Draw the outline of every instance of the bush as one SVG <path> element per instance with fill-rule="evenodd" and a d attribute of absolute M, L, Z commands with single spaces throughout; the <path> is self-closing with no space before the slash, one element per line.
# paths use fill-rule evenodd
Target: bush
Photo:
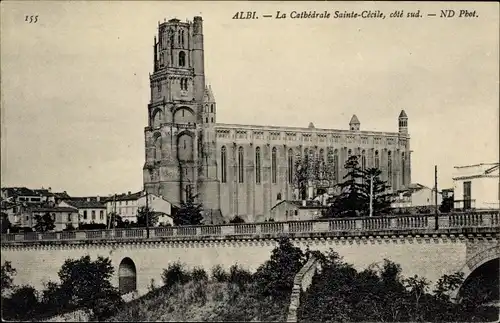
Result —
<path fill-rule="evenodd" d="M 241 288 L 243 288 L 246 284 L 250 283 L 252 279 L 252 275 L 249 271 L 242 268 L 237 265 L 234 265 L 230 267 L 228 280 L 229 282 L 237 285 Z"/>
<path fill-rule="evenodd" d="M 177 284 L 185 284 L 191 279 L 190 274 L 187 270 L 185 270 L 183 265 L 179 261 L 169 265 L 167 269 L 163 269 L 162 278 L 164 285 L 168 288 L 175 286 Z"/>
<path fill-rule="evenodd" d="M 228 281 L 228 275 L 221 265 L 217 265 L 212 268 L 212 280 L 216 281 L 217 282 L 224 282 Z"/>
<path fill-rule="evenodd" d="M 240 223 L 245 223 L 245 220 L 239 216 L 237 214 L 234 218 L 229 221 L 229 223 L 237 224 Z"/>
<path fill-rule="evenodd" d="M 26 285 L 19 287 L 15 288 L 13 292 L 10 297 L 3 299 L 2 309 L 3 315 L 6 319 L 27 320 L 31 318 L 40 308 L 40 304 L 38 300 L 38 293 L 33 287 L 28 285 Z"/>
<path fill-rule="evenodd" d="M 203 268 L 195 267 L 192 272 L 191 275 L 193 281 L 198 282 L 202 281 L 206 281 L 208 280 L 208 276 L 206 272 Z"/>

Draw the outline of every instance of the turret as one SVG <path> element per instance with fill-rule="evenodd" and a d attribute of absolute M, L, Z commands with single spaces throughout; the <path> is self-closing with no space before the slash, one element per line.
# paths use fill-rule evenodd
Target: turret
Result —
<path fill-rule="evenodd" d="M 204 108 L 203 112 L 204 124 L 208 126 L 213 126 L 216 122 L 216 104 L 212 89 L 210 85 L 206 86 L 205 87 L 205 88 L 203 100 Z"/>
<path fill-rule="evenodd" d="M 408 118 L 404 110 L 401 110 L 400 114 L 398 118 L 398 122 L 399 134 L 402 134 L 407 135 L 408 133 Z"/>
<path fill-rule="evenodd" d="M 350 121 L 349 125 L 349 129 L 352 131 L 359 131 L 360 129 L 360 123 L 356 115 L 353 115 Z"/>

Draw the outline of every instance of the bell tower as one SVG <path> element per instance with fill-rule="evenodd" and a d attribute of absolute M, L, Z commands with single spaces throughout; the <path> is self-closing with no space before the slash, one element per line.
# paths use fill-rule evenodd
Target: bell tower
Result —
<path fill-rule="evenodd" d="M 145 129 L 145 163 L 143 169 L 143 177 L 144 189 L 151 193 L 160 195 L 172 203 L 178 205 L 187 199 L 190 194 L 198 197 L 203 206 L 218 207 L 218 203 L 203 200 L 207 193 L 201 191 L 207 185 L 200 185 L 200 181 L 205 181 L 202 170 L 207 168 L 204 164 L 212 162 L 204 155 L 206 150 L 205 145 L 207 138 L 213 139 L 206 129 L 204 115 L 205 78 L 204 70 L 203 22 L 201 17 L 195 17 L 192 22 L 182 22 L 175 18 L 158 24 L 158 35 L 154 37 L 153 54 L 153 72 L 150 76 L 151 97 L 148 106 L 148 125 Z"/>

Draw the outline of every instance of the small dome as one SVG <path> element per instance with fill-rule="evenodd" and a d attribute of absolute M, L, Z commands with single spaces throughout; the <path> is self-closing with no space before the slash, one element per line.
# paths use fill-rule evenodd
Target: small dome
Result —
<path fill-rule="evenodd" d="M 311 122 L 310 121 L 308 128 L 315 128 L 314 124 Z"/>

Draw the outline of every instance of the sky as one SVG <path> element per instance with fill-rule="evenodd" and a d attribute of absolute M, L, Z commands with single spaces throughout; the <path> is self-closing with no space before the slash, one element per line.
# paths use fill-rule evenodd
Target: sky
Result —
<path fill-rule="evenodd" d="M 499 4 L 491 3 L 304 2 L 132 2 L 62 2 L 2 1 L 1 8 L 1 186 L 51 187 L 53 191 L 66 191 L 71 195 L 102 195 L 142 189 L 142 169 L 145 158 L 144 137 L 149 99 L 149 78 L 153 65 L 153 38 L 160 20 L 176 18 L 184 21 L 200 14 L 204 19 L 205 69 L 207 82 L 212 86 L 218 109 L 217 121 L 223 123 L 306 127 L 312 121 L 317 128 L 347 129 L 352 114 L 356 114 L 361 123 L 361 130 L 396 132 L 399 112 L 404 109 L 408 115 L 412 154 L 412 182 L 432 186 L 434 182 L 434 165 L 438 166 L 438 187 L 452 187 L 453 166 L 499 162 Z M 292 11 L 313 10 L 319 12 L 380 10 L 386 14 L 386 19 L 286 19 L 262 18 L 262 13 L 275 15 L 278 10 L 288 14 Z M 440 9 L 476 10 L 476 18 L 439 18 Z M 408 12 L 420 10 L 422 18 L 389 18 L 389 14 L 397 10 Z M 233 20 L 237 11 L 257 11 L 257 20 Z M 26 15 L 38 15 L 36 24 L 26 22 Z M 437 13 L 437 17 L 427 17 L 427 13 Z"/>

